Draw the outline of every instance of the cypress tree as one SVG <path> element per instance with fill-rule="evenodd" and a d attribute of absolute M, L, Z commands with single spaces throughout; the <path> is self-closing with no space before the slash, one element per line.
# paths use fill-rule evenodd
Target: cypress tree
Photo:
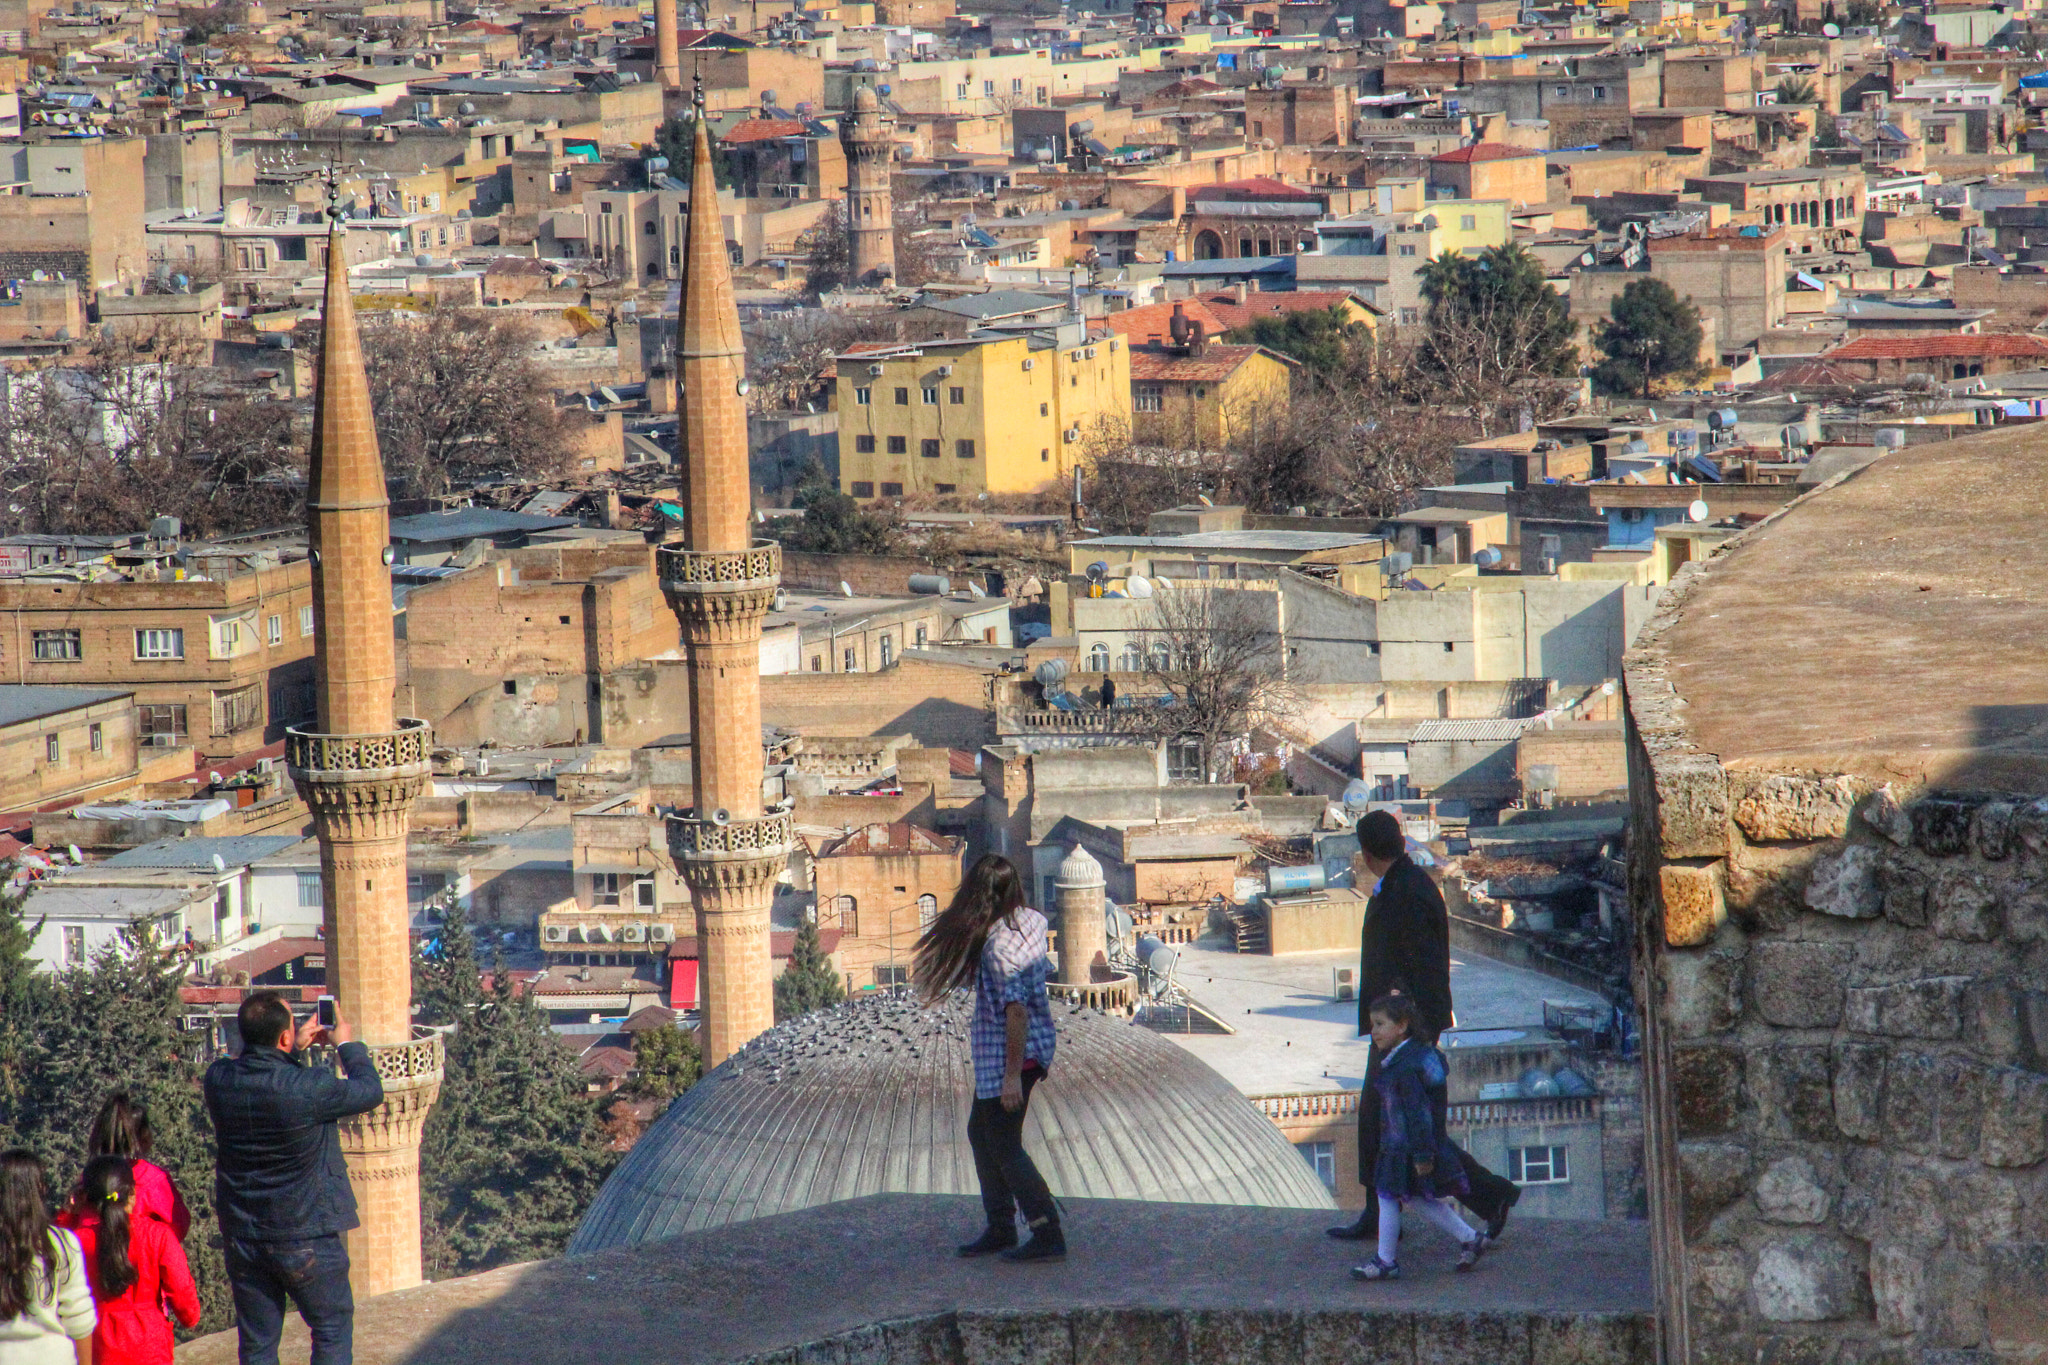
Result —
<path fill-rule="evenodd" d="M 846 992 L 839 975 L 820 945 L 815 919 L 807 916 L 798 928 L 789 963 L 774 984 L 775 1015 L 778 1022 L 843 1002 Z"/>

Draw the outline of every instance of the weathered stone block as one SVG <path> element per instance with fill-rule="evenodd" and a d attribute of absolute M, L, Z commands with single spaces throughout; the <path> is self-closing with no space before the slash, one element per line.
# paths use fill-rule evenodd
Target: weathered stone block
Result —
<path fill-rule="evenodd" d="M 1811 1322 L 1834 1321 L 1859 1315 L 1865 1302 L 1864 1271 L 1852 1249 L 1846 1244 L 1818 1234 L 1802 1234 L 1763 1247 L 1750 1283 L 1759 1316 L 1770 1322 Z"/>
<path fill-rule="evenodd" d="M 1911 820 L 1902 807 L 1891 785 L 1885 784 L 1862 804 L 1861 813 L 1864 823 L 1894 844 L 1902 847 L 1911 844 L 1913 831 Z"/>
<path fill-rule="evenodd" d="M 795 1348 L 796 1365 L 842 1365 L 845 1359 L 841 1338 L 827 1338 L 804 1343 Z"/>
<path fill-rule="evenodd" d="M 2048 798 L 2041 798 L 2020 807 L 2013 817 L 2013 832 L 2022 844 L 2037 855 L 2048 853 Z"/>
<path fill-rule="evenodd" d="M 1997 936 L 2000 926 L 1999 897 L 1988 879 L 1977 873 L 1958 871 L 1944 874 L 1936 884 L 1933 894 L 1933 928 L 1937 936 L 1967 942 L 1988 942 Z"/>
<path fill-rule="evenodd" d="M 1690 1249 L 1687 1259 L 1694 1305 L 1724 1315 L 1742 1312 L 1746 1309 L 1748 1284 L 1751 1267 L 1740 1247 L 1701 1246 Z"/>
<path fill-rule="evenodd" d="M 1702 1236 L 1719 1213 L 1742 1196 L 1748 1185 L 1751 1157 L 1748 1147 L 1733 1143 L 1689 1141 L 1678 1144 L 1685 1230 L 1688 1241 Z"/>
<path fill-rule="evenodd" d="M 1438 1315 L 1418 1326 L 1416 1341 L 1416 1365 L 1463 1365 L 1475 1361 L 1521 1361 L 1530 1358 L 1530 1320 L 1523 1314 L 1486 1312 Z"/>
<path fill-rule="evenodd" d="M 1667 953 L 1664 960 L 1667 1005 L 1666 1018 L 1675 1039 L 1697 1039 L 1733 1028 L 1740 1016 L 1744 953 L 1738 930 L 1726 929 L 1711 947 L 1695 951 Z M 1734 945 L 1723 941 L 1732 938 L 1738 940 Z"/>
<path fill-rule="evenodd" d="M 1927 1312 L 1926 1253 L 1922 1249 L 1891 1243 L 1880 1243 L 1871 1248 L 1869 1263 L 1870 1287 L 1879 1331 L 1894 1336 L 1906 1336 L 1920 1331 Z"/>
<path fill-rule="evenodd" d="M 1769 1334 L 1756 1339 L 1753 1351 L 1743 1353 L 1742 1357 L 1726 1356 L 1721 1358 L 1732 1362 L 1739 1358 L 1747 1365 L 1752 1361 L 1757 1365 L 1840 1365 L 1833 1337 L 1810 1334 L 1790 1335 Z"/>
<path fill-rule="evenodd" d="M 2048 1242 L 1991 1245 L 1988 1257 L 1988 1333 L 1991 1345 L 2001 1365 L 2035 1365 L 2048 1359 Z"/>
<path fill-rule="evenodd" d="M 1701 753 L 1667 753 L 1656 756 L 1652 765 L 1657 804 L 1659 851 L 1664 859 L 1710 858 L 1724 855 L 1728 837 L 1729 805 L 1727 776 L 1716 757 Z"/>
<path fill-rule="evenodd" d="M 2048 1158 L 2048 1078 L 2017 1069 L 2001 1069 L 1993 1073 L 1986 1093 L 1980 1133 L 1978 1159 L 1988 1166 L 2006 1168 L 2030 1167 Z"/>
<path fill-rule="evenodd" d="M 1847 777 L 1818 779 L 1776 774 L 1766 777 L 1737 803 L 1733 819 L 1749 839 L 1760 842 L 1838 838 L 1847 833 L 1856 802 L 1856 791 Z"/>
<path fill-rule="evenodd" d="M 1926 797 L 1914 802 L 1908 812 L 1913 832 L 1913 843 L 1931 855 L 1946 858 L 1964 852 L 1968 847 L 1973 816 L 1981 801 L 1966 797 L 1942 795 Z"/>
<path fill-rule="evenodd" d="M 1845 1235 L 1867 1242 L 1883 1239 L 1888 1233 L 1886 1222 L 1886 1191 L 1889 1184 L 1892 1155 L 1882 1148 L 1858 1145 L 1843 1150 L 1841 1181 L 1836 1189 L 1833 1214 L 1837 1229 Z"/>
<path fill-rule="evenodd" d="M 959 1365 L 962 1359 L 961 1341 L 953 1314 L 941 1314 L 884 1322 L 881 1326 L 890 1365 Z"/>
<path fill-rule="evenodd" d="M 1937 1062 L 1937 1088 L 1935 1093 L 1937 1122 L 1936 1148 L 1941 1155 L 1954 1159 L 1967 1159 L 1976 1155 L 1990 1073 L 1982 1064 L 1964 1055 L 1946 1053 Z"/>
<path fill-rule="evenodd" d="M 1646 1315 L 1577 1313 L 1533 1316 L 1529 1321 L 1531 1365 L 1637 1365 L 1655 1358 L 1654 1322 Z"/>
<path fill-rule="evenodd" d="M 1996 1357 L 1989 1351 L 1966 1348 L 1931 1348 L 1920 1352 L 1913 1358 L 1912 1365 L 1995 1365 Z"/>
<path fill-rule="evenodd" d="M 2011 850 L 2014 817 L 2017 808 L 2012 802 L 1993 800 L 1985 803 L 1976 813 L 1974 829 L 1974 842 L 1980 856 L 1994 861 L 2006 858 Z"/>
<path fill-rule="evenodd" d="M 1901 1052 L 1893 1055 L 1887 1063 L 1882 1141 L 1888 1146 L 1921 1155 L 1932 1155 L 1936 1150 L 1936 1117 L 1940 1059 L 1930 1055 Z"/>
<path fill-rule="evenodd" d="M 1756 1184 L 1755 1198 L 1760 1216 L 1767 1222 L 1791 1225 L 1812 1225 L 1826 1221 L 1832 1200 L 1810 1161 L 1802 1157 L 1787 1157 L 1773 1162 Z"/>
<path fill-rule="evenodd" d="M 1804 900 L 1808 907 L 1825 914 L 1854 919 L 1875 918 L 1884 911 L 1884 894 L 1880 883 L 1881 851 L 1872 845 L 1849 844 L 1821 855 L 1815 860 Z"/>
<path fill-rule="evenodd" d="M 2048 936 L 2048 883 L 2031 879 L 2009 883 L 2003 898 L 2004 933 L 2014 942 L 2024 944 L 2038 941 Z"/>
<path fill-rule="evenodd" d="M 1070 1315 L 1075 1365 L 1184 1365 L 1188 1358 L 1182 1313 L 1174 1310 L 1129 1308 L 1084 1308 Z M 1409 1361 L 1395 1357 L 1387 1365 L 1412 1365 Z"/>
<path fill-rule="evenodd" d="M 1873 1044 L 1839 1043 L 1833 1048 L 1831 1095 L 1836 1126 L 1843 1135 L 1860 1141 L 1878 1141 L 1883 1132 L 1882 1114 L 1887 1048 Z"/>
<path fill-rule="evenodd" d="M 1736 1123 L 1741 1094 L 1743 1068 L 1741 1052 L 1733 1048 L 1714 1044 L 1674 1047 L 1672 1085 L 1678 1130 L 1681 1138 L 1712 1136 L 1728 1132 Z"/>
<path fill-rule="evenodd" d="M 2007 978 L 1977 978 L 1965 991 L 1963 1037 L 1978 1054 L 1991 1062 L 2031 1067 L 2035 1054 L 2025 1010 L 2026 993 Z"/>
<path fill-rule="evenodd" d="M 1843 1022 L 1853 1031 L 1897 1037 L 1928 1039 L 1953 1039 L 1961 1033 L 1963 995 L 1972 978 L 1962 976 L 1936 976 L 1882 986 L 1848 990 Z"/>
<path fill-rule="evenodd" d="M 1673 947 L 1695 947 L 1708 943 L 1726 916 L 1720 864 L 1701 867 L 1665 863 L 1659 870 L 1666 943 Z"/>
<path fill-rule="evenodd" d="M 1411 1310 L 1388 1310 L 1362 1312 L 1308 1312 L 1303 1315 L 1303 1365 L 1415 1365 L 1418 1315 Z"/>
<path fill-rule="evenodd" d="M 843 1361 L 845 1365 L 890 1365 L 891 1360 L 889 1340 L 882 1324 L 866 1324 L 841 1334 L 831 1342 L 817 1344 L 837 1346 L 839 1354 L 835 1359 Z"/>
<path fill-rule="evenodd" d="M 1764 1130 L 1777 1136 L 1824 1142 L 1835 1140 L 1838 1134 L 1834 1122 L 1829 1050 L 1826 1046 L 1780 1046 L 1751 1052 L 1748 1083 Z"/>
<path fill-rule="evenodd" d="M 1794 1028 L 1831 1028 L 1840 1022 L 1849 970 L 1855 959 L 1855 947 L 1845 944 L 1774 940 L 1755 943 L 1750 954 L 1750 995 L 1759 1014 L 1770 1024 Z"/>
<path fill-rule="evenodd" d="M 1201 1311 L 1192 1311 L 1186 1315 L 1187 1358 L 1222 1365 L 1300 1365 L 1303 1326 L 1300 1314 L 1282 1311 Z"/>
<path fill-rule="evenodd" d="M 1878 880 L 1883 892 L 1884 916 L 1893 922 L 1912 927 L 1924 927 L 1929 919 L 1928 897 L 1932 882 L 1931 875 L 1913 860 L 1913 855 L 1894 850 L 1886 853 L 1881 863 Z"/>
<path fill-rule="evenodd" d="M 1737 838 L 1733 840 L 1724 870 L 1723 898 L 1731 918 L 1753 932 L 1778 932 L 1794 924 L 1805 911 L 1804 895 L 1816 856 L 1829 846 L 1820 844 L 1759 845 Z"/>
<path fill-rule="evenodd" d="M 987 1313 L 962 1310 L 955 1315 L 964 1365 L 1073 1365 L 1075 1354 L 1072 1330 L 1065 1316 L 1057 1313 L 992 1312 Z"/>

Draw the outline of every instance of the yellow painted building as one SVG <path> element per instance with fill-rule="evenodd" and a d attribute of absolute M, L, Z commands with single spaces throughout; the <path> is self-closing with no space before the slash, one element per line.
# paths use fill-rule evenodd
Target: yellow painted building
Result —
<path fill-rule="evenodd" d="M 1256 345 L 1205 344 L 1197 355 L 1175 347 L 1141 347 L 1131 355 L 1132 435 L 1138 443 L 1220 450 L 1238 439 L 1253 439 L 1261 428 L 1270 430 L 1286 417 L 1295 361 Z"/>
<path fill-rule="evenodd" d="M 1105 421 L 1127 425 L 1131 416 L 1131 356 L 1124 339 L 1103 332 L 1087 335 L 1077 323 L 1003 338 L 859 347 L 837 358 L 841 490 L 860 500 L 916 495 L 1031 492 L 1070 476 L 1092 433 Z"/>

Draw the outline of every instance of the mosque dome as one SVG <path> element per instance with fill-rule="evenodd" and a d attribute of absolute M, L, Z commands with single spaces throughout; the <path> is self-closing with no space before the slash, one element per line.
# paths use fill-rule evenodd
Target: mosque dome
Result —
<path fill-rule="evenodd" d="M 1082 846 L 1077 843 L 1059 866 L 1056 877 L 1056 887 L 1088 887 L 1102 885 L 1104 881 L 1104 874 L 1100 863 Z"/>
<path fill-rule="evenodd" d="M 570 1253 L 591 1252 L 880 1193 L 973 1195 L 979 1192 L 965 1129 L 974 1086 L 967 1041 L 969 1007 L 964 993 L 928 1011 L 906 995 L 874 996 L 784 1023 L 749 1043 L 679 1098 L 641 1138 L 600 1191 L 569 1244 Z M 1331 1194 L 1279 1130 L 1207 1064 L 1168 1039 L 1114 1016 L 1056 1006 L 1057 1052 L 1049 1077 L 1033 1094 L 1024 1141 L 1055 1194 L 1065 1197 L 1330 1209 Z"/>

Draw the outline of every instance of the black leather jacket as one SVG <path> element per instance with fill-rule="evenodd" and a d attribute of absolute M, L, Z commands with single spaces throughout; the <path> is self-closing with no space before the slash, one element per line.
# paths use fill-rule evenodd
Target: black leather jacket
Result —
<path fill-rule="evenodd" d="M 205 1097 L 217 1140 L 216 1206 L 223 1235 L 250 1241 L 295 1241 L 354 1229 L 360 1223 L 339 1140 L 337 1120 L 372 1110 L 384 1099 L 382 1085 L 366 1045 L 352 1042 L 337 1049 L 346 1080 L 273 1047 L 247 1049 L 237 1058 L 217 1060 L 205 1075 Z"/>

